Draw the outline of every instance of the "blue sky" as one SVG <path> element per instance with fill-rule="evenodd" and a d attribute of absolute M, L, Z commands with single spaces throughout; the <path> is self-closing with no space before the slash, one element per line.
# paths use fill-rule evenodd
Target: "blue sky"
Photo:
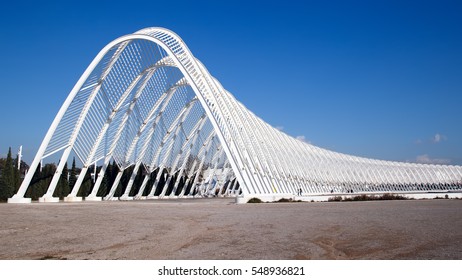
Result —
<path fill-rule="evenodd" d="M 462 5 L 460 1 L 232 1 L 152 1 L 50 1 L 41 3 L 8 1 L 0 11 L 0 70 L 1 118 L 0 155 L 4 156 L 10 145 L 15 153 L 20 145 L 24 145 L 24 160 L 30 163 L 57 111 L 80 76 L 102 47 L 117 37 L 151 26 L 161 26 L 172 30 L 181 36 L 196 57 L 200 59 L 214 76 L 247 107 L 270 124 L 291 135 L 325 148 L 356 155 L 389 160 L 462 164 Z"/>

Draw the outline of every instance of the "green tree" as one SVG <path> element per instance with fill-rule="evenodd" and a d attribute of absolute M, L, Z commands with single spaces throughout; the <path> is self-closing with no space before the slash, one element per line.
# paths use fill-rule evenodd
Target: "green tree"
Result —
<path fill-rule="evenodd" d="M 61 199 L 62 199 L 68 195 L 69 193 L 69 189 L 68 174 L 69 176 L 67 161 L 64 166 L 58 182 L 58 184 L 56 188 L 53 196 L 58 197 Z"/>
<path fill-rule="evenodd" d="M 43 195 L 39 195 L 42 196 L 46 193 L 54 175 L 57 167 L 54 163 L 49 163 L 44 165 L 42 172 L 42 176 L 40 180 L 41 191 L 39 192 Z"/>
<path fill-rule="evenodd" d="M 5 201 L 13 196 L 15 190 L 14 173 L 14 166 L 12 157 L 11 152 L 11 148 L 10 146 L 3 170 L 1 175 L 0 182 L 0 200 Z"/>
<path fill-rule="evenodd" d="M 34 174 L 29 187 L 26 192 L 25 196 L 31 198 L 33 199 L 31 200 L 37 200 L 44 193 L 41 193 L 42 187 L 41 188 L 41 183 L 40 181 L 43 175 L 42 174 L 42 169 L 41 164 L 40 162 Z"/>
<path fill-rule="evenodd" d="M 15 160 L 14 163 L 14 192 L 15 194 L 18 190 L 20 186 L 21 181 L 20 174 L 21 176 L 20 168 L 19 155 L 17 155 Z"/>
<path fill-rule="evenodd" d="M 77 172 L 76 167 L 75 158 L 74 156 L 71 169 L 69 177 L 69 192 L 71 192 L 77 180 Z"/>
<path fill-rule="evenodd" d="M 106 170 L 99 188 L 97 194 L 98 197 L 103 197 L 107 194 L 108 182 L 108 181 L 109 176 L 107 175 L 111 173 L 111 164 L 108 164 Z M 98 172 L 99 173 L 102 167 L 101 167 Z"/>
<path fill-rule="evenodd" d="M 91 173 L 92 173 L 94 168 L 93 167 L 89 167 L 86 173 L 81 186 L 78 193 L 78 196 L 83 197 L 85 197 L 89 195 L 93 186 L 93 182 L 91 177 Z M 82 173 L 81 175 L 78 176 L 82 176 Z"/>
<path fill-rule="evenodd" d="M 116 187 L 114 194 L 114 197 L 120 197 L 123 193 L 124 189 L 123 188 L 123 181 L 128 181 L 125 176 L 126 172 L 121 171 L 123 172 L 121 177 L 119 181 L 119 183 Z M 117 166 L 113 171 L 116 171 L 115 174 L 118 174 L 119 170 Z M 111 186 L 112 188 L 112 185 Z"/>
<path fill-rule="evenodd" d="M 138 168 L 138 172 L 135 178 L 135 180 L 129 195 L 131 196 L 135 196 L 139 191 L 142 184 L 143 178 L 144 180 L 143 171 L 143 166 L 140 166 L 139 170 Z"/>
<path fill-rule="evenodd" d="M 162 172 L 159 180 L 157 184 L 157 187 L 154 193 L 155 197 L 156 196 L 160 195 L 164 187 L 166 187 L 165 184 L 166 183 L 165 176 L 168 172 L 165 168 L 163 169 L 158 171 L 158 172 Z"/>
<path fill-rule="evenodd" d="M 102 196 L 103 197 L 107 195 L 109 193 L 112 186 L 114 182 L 118 172 L 118 168 L 117 163 L 113 160 L 112 164 L 108 164 L 105 174 L 104 178 L 103 176 L 103 182 L 105 182 L 105 186 L 101 186 L 98 192 L 98 196 Z M 105 181 L 104 179 L 105 177 L 106 179 Z"/>

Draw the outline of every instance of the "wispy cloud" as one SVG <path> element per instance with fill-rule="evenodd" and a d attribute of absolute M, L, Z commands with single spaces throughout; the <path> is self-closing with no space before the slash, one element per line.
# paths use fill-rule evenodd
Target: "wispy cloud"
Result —
<path fill-rule="evenodd" d="M 432 142 L 435 143 L 439 143 L 445 140 L 447 140 L 447 137 L 446 136 L 439 133 L 436 133 L 432 138 Z"/>
<path fill-rule="evenodd" d="M 431 137 L 427 142 L 427 140 L 417 139 L 414 142 L 414 144 L 418 145 L 427 143 L 431 143 L 435 144 L 440 143 L 447 140 L 447 136 L 439 133 L 436 133 L 435 135 Z"/>
<path fill-rule="evenodd" d="M 417 156 L 415 162 L 419 163 L 430 164 L 447 164 L 451 163 L 451 161 L 450 159 L 438 158 L 432 158 L 427 154 L 423 154 L 425 155 L 421 155 Z"/>
<path fill-rule="evenodd" d="M 282 126 L 276 126 L 275 128 L 280 131 L 283 131 L 284 129 L 284 127 Z"/>
<path fill-rule="evenodd" d="M 295 137 L 296 139 L 306 143 L 310 144 L 312 143 L 308 140 L 306 138 L 304 135 L 299 135 L 301 136 L 297 136 Z"/>

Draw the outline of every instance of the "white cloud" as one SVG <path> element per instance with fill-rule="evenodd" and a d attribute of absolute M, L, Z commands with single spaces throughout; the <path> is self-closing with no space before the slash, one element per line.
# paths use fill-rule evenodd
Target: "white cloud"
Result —
<path fill-rule="evenodd" d="M 438 158 L 430 158 L 427 153 L 423 155 L 421 155 L 417 156 L 415 161 L 418 163 L 431 164 L 448 164 L 452 161 L 450 159 Z"/>
<path fill-rule="evenodd" d="M 282 126 L 276 126 L 275 128 L 280 131 L 283 131 L 284 129 L 284 127 Z"/>
<path fill-rule="evenodd" d="M 297 136 L 295 137 L 296 139 L 306 143 L 310 144 L 312 143 L 308 140 L 306 138 L 304 135 L 299 135 L 301 136 Z"/>
<path fill-rule="evenodd" d="M 434 143 L 438 143 L 447 139 L 448 138 L 444 135 L 437 133 L 433 136 L 432 141 Z"/>

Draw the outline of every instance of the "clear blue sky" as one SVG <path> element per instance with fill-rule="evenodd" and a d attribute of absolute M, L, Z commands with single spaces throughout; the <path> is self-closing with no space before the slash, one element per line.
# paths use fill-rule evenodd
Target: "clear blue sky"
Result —
<path fill-rule="evenodd" d="M 230 1 L 226 3 L 219 1 L 48 1 L 47 2 L 9 1 L 0 8 L 0 78 L 1 110 L 0 155 L 4 156 L 10 145 L 15 153 L 20 145 L 24 146 L 24 160 L 30 163 L 57 111 L 80 76 L 100 49 L 117 37 L 151 26 L 161 26 L 172 30 L 181 36 L 196 57 L 200 59 L 214 76 L 247 107 L 272 125 L 295 137 L 299 136 L 316 145 L 341 152 L 378 159 L 462 164 L 462 1 L 254 1 Z"/>

